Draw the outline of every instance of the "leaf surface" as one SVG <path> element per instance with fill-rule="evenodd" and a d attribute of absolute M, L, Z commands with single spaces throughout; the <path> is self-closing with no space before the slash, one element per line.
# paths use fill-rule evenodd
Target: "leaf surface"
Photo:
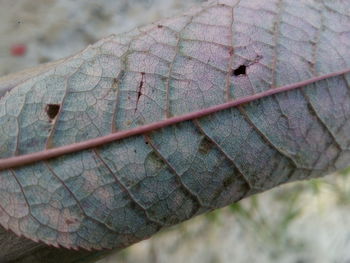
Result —
<path fill-rule="evenodd" d="M 0 224 L 17 234 L 55 246 L 70 248 L 101 249 L 127 246 L 150 236 L 164 227 L 173 225 L 210 210 L 228 205 L 250 195 L 267 190 L 283 183 L 325 175 L 349 165 L 350 120 L 350 2 L 346 0 L 327 1 L 309 0 L 221 0 L 209 2 L 178 17 L 161 21 L 121 35 L 108 37 L 72 57 L 35 69 L 0 79 L 0 165 L 3 169 L 0 173 Z M 39 158 L 26 163 L 22 159 L 39 152 Z M 115 134 L 123 135 L 110 141 L 95 141 Z M 74 148 L 79 143 L 86 148 Z M 59 150 L 69 146 L 71 151 Z M 57 154 L 48 158 L 48 152 Z"/>

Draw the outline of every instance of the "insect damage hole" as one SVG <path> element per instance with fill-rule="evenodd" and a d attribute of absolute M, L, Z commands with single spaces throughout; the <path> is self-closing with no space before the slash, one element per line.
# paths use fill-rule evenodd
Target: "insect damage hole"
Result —
<path fill-rule="evenodd" d="M 45 110 L 50 120 L 53 120 L 57 115 L 60 109 L 60 105 L 58 104 L 47 104 Z"/>
<path fill-rule="evenodd" d="M 248 68 L 244 65 L 240 65 L 239 67 L 234 70 L 233 71 L 233 75 L 235 76 L 246 75 L 246 68 Z"/>
<path fill-rule="evenodd" d="M 145 74 L 146 74 L 145 72 L 141 72 L 141 78 L 139 86 L 137 92 L 136 105 L 135 109 L 135 113 L 136 113 L 140 99 L 140 98 L 143 94 L 143 90 L 145 82 Z"/>

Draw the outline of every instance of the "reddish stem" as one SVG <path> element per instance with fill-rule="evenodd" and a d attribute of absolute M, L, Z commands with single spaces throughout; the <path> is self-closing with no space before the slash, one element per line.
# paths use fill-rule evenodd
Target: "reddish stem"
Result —
<path fill-rule="evenodd" d="M 96 147 L 132 136 L 146 133 L 178 123 L 203 117 L 214 113 L 220 111 L 234 107 L 276 94 L 293 90 L 329 78 L 350 73 L 350 69 L 345 70 L 312 78 L 307 80 L 284 86 L 234 100 L 197 111 L 173 117 L 153 123 L 137 127 L 132 129 L 120 131 L 104 136 L 51 149 L 49 149 L 38 152 L 8 158 L 0 159 L 0 170 L 21 166 L 49 159 L 63 155 L 80 151 Z"/>

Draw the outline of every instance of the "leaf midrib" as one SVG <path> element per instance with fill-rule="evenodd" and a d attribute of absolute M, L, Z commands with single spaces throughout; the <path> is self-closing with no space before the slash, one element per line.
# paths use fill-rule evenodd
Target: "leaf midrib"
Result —
<path fill-rule="evenodd" d="M 97 147 L 119 140 L 133 136 L 143 134 L 182 122 L 200 118 L 221 111 L 235 107 L 277 94 L 286 92 L 305 87 L 305 86 L 327 79 L 350 73 L 350 68 L 347 69 L 315 77 L 302 81 L 272 89 L 252 95 L 244 97 L 196 111 L 165 119 L 155 122 L 127 130 L 120 131 L 103 136 L 67 145 L 32 153 L 6 158 L 0 159 L 0 170 L 22 166 L 37 162 L 46 160 L 64 155 L 73 153 Z"/>

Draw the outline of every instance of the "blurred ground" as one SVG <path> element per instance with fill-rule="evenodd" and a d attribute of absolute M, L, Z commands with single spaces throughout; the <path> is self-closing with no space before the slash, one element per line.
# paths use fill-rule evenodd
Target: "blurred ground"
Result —
<path fill-rule="evenodd" d="M 230 262 L 243 263 L 254 262 L 309 263 L 343 263 L 350 262 L 350 233 L 348 223 L 350 219 L 350 179 L 347 171 L 323 179 L 300 183 L 294 183 L 245 200 L 240 203 L 194 219 L 178 226 L 165 230 L 149 240 L 143 241 L 97 263 L 134 262 L 164 263 L 181 262 L 226 263 Z M 42 63 L 71 55 L 97 40 L 110 34 L 129 30 L 136 26 L 175 14 L 201 0 L 104 0 L 97 1 L 86 0 L 0 0 L 0 76 Z"/>
<path fill-rule="evenodd" d="M 113 33 L 125 32 L 137 26 L 155 21 L 160 18 L 170 16 L 180 12 L 179 10 L 185 9 L 202 0 L 102 0 L 98 1 L 88 0 L 0 0 L 0 76 L 8 73 L 17 71 L 37 64 L 62 58 L 78 52 L 88 45 Z M 27 45 L 27 53 L 23 56 L 13 56 L 10 48 L 17 44 Z"/>
<path fill-rule="evenodd" d="M 350 219 L 349 206 L 350 201 L 349 197 L 349 178 L 344 175 L 337 175 L 326 179 L 288 185 L 246 200 L 240 203 L 190 221 L 159 234 L 151 239 L 137 244 L 117 254 L 98 262 L 103 263 L 127 262 L 168 263 L 186 262 L 191 263 L 250 263 L 254 262 L 265 263 L 341 263 L 350 262 L 350 236 L 348 224 Z"/>

